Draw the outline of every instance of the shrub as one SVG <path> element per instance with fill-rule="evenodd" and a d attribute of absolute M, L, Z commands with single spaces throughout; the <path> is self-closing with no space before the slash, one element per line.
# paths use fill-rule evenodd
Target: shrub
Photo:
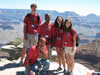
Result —
<path fill-rule="evenodd" d="M 11 42 L 11 44 L 15 46 L 16 47 L 22 43 L 24 41 L 19 37 L 17 37 L 16 40 Z"/>

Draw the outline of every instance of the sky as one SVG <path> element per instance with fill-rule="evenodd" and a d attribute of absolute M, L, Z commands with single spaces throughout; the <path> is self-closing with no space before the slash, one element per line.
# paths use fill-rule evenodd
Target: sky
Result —
<path fill-rule="evenodd" d="M 0 0 L 0 8 L 15 9 L 30 9 L 30 4 L 35 3 L 37 4 L 38 8 L 36 9 L 41 10 L 39 9 L 46 10 L 56 10 L 60 12 L 69 11 L 73 11 L 79 14 L 80 15 L 88 15 L 89 13 L 93 13 L 97 15 L 100 15 L 100 0 Z"/>

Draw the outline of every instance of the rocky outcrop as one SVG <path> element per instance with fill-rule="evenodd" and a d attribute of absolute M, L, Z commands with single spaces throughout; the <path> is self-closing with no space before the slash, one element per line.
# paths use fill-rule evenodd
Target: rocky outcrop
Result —
<path fill-rule="evenodd" d="M 5 59 L 2 59 L 0 62 L 0 75 L 26 75 L 24 74 L 25 68 L 23 67 L 19 67 L 17 63 L 19 62 L 19 60 L 9 61 Z M 58 71 L 57 70 L 58 66 L 59 67 L 58 63 L 54 62 L 51 62 L 50 64 L 49 71 L 45 74 L 48 75 L 66 75 L 68 74 L 64 74 L 63 71 L 64 70 Z M 73 71 L 74 75 L 87 75 L 87 73 L 89 70 L 89 69 L 82 65 L 77 63 L 75 63 L 74 73 Z M 67 70 L 67 66 L 66 64 L 66 68 Z"/>
<path fill-rule="evenodd" d="M 15 47 L 14 45 L 7 45 L 2 47 L 1 46 L 1 51 L 6 52 L 9 54 L 9 58 L 10 60 L 14 60 L 19 58 L 21 54 L 22 46 Z"/>

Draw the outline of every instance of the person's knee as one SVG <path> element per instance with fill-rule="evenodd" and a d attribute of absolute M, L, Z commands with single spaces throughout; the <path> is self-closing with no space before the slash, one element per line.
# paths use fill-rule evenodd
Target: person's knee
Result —
<path fill-rule="evenodd" d="M 61 55 L 59 51 L 57 51 L 58 58 L 59 57 L 61 57 Z"/>
<path fill-rule="evenodd" d="M 43 71 L 47 71 L 48 70 L 50 65 L 50 61 L 49 60 L 45 60 L 43 64 L 44 65 L 43 70 Z"/>
<path fill-rule="evenodd" d="M 66 54 L 67 59 L 70 59 L 70 55 L 68 54 Z"/>
<path fill-rule="evenodd" d="M 63 62 L 64 60 L 65 62 L 65 56 L 61 56 Z"/>
<path fill-rule="evenodd" d="M 65 56 L 65 55 L 66 54 L 62 53 L 60 54 L 63 59 Z"/>
<path fill-rule="evenodd" d="M 37 62 L 39 62 L 43 59 L 39 58 L 38 57 Z"/>
<path fill-rule="evenodd" d="M 48 60 L 46 60 L 45 63 L 46 65 L 50 65 L 50 61 Z"/>
<path fill-rule="evenodd" d="M 74 61 L 74 57 L 75 56 L 71 55 L 70 56 L 71 61 Z"/>
<path fill-rule="evenodd" d="M 49 60 L 46 60 L 44 66 L 47 66 L 49 70 L 50 62 Z"/>

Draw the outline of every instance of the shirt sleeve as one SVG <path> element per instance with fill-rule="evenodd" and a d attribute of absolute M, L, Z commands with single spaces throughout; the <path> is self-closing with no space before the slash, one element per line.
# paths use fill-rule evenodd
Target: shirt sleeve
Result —
<path fill-rule="evenodd" d="M 24 19 L 24 23 L 27 23 L 27 16 L 25 16 Z"/>
<path fill-rule="evenodd" d="M 39 15 L 40 20 L 39 18 L 39 24 L 41 24 L 41 17 Z"/>
<path fill-rule="evenodd" d="M 41 23 L 38 29 L 38 33 L 41 34 Z"/>
<path fill-rule="evenodd" d="M 77 37 L 77 33 L 74 29 L 73 32 L 73 37 L 77 38 L 75 37 Z"/>
<path fill-rule="evenodd" d="M 30 49 L 28 49 L 27 57 L 30 59 L 32 59 L 32 52 L 33 54 L 32 49 L 31 47 Z"/>
<path fill-rule="evenodd" d="M 49 37 L 51 40 L 52 36 L 52 25 L 49 33 L 50 36 Z"/>

